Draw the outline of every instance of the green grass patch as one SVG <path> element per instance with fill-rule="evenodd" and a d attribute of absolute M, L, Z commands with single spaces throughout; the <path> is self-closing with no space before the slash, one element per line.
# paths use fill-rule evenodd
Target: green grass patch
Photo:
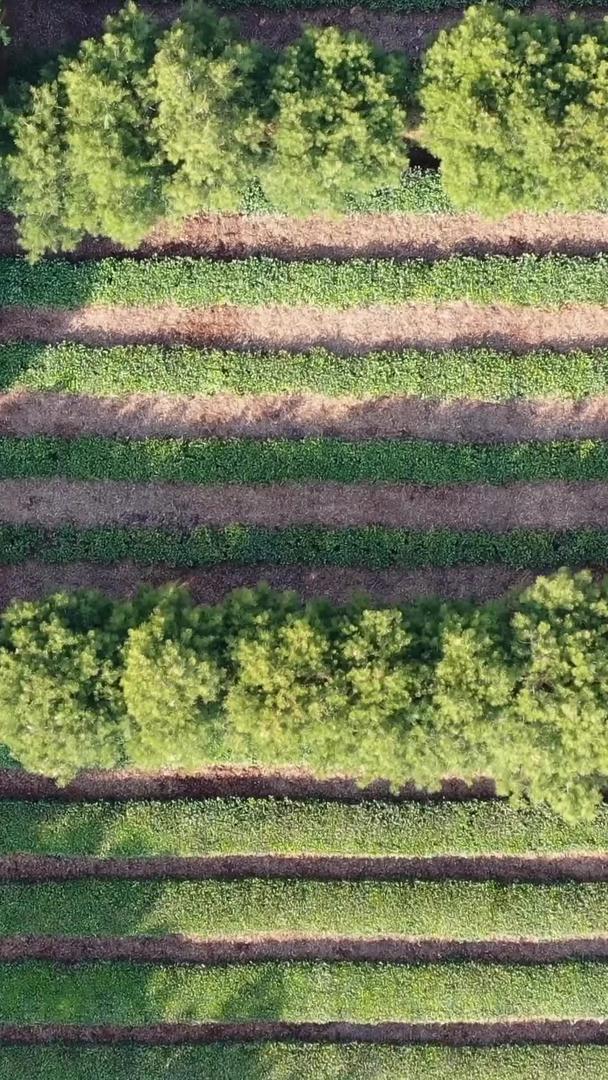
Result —
<path fill-rule="evenodd" d="M 608 1047 L 504 1047 L 487 1049 L 424 1047 L 286 1045 L 268 1043 L 259 1045 L 227 1045 L 150 1049 L 125 1048 L 109 1049 L 74 1049 L 55 1047 L 0 1048 L 0 1077 L 4 1080 L 32 1080 L 42 1076 L 47 1080 L 140 1080 L 295 1080 L 444 1080 L 448 1076 L 453 1080 L 564 1080 L 605 1080 L 608 1075 Z"/>
<path fill-rule="evenodd" d="M 509 1019 L 535 1017 L 563 1019 L 604 1018 L 608 1013 L 608 964 L 576 961 L 538 967 L 461 962 L 420 965 L 377 963 L 267 962 L 248 966 L 228 965 L 222 968 L 144 965 L 121 963 L 87 963 L 80 965 L 76 976 L 71 969 L 38 960 L 0 965 L 0 1021 L 12 1023 L 62 1022 L 136 1024 L 160 1021 L 252 1019 L 306 1021 L 405 1022 Z"/>
<path fill-rule="evenodd" d="M 121 480 L 137 482 L 180 482 L 196 484 L 264 484 L 276 482 L 321 481 L 343 483 L 372 482 L 405 482 L 421 484 L 478 483 L 504 484 L 515 481 L 546 481 L 556 479 L 571 481 L 605 480 L 608 475 L 608 442 L 596 440 L 498 445 L 447 444 L 415 440 L 364 440 L 352 442 L 333 438 L 196 440 L 174 439 L 123 440 L 92 437 L 65 439 L 39 436 L 30 438 L 0 438 L 0 478 L 63 477 L 79 480 Z"/>
<path fill-rule="evenodd" d="M 469 940 L 527 937 L 549 940 L 580 935 L 605 934 L 608 928 L 608 886 L 604 884 L 565 884 L 548 886 L 463 882 L 367 882 L 247 879 L 240 881 L 184 881 L 144 882 L 89 880 L 49 884 L 7 884 L 0 886 L 0 923 L 4 934 L 128 935 L 181 933 L 204 936 L 279 932 L 363 935 L 396 934 Z"/>
<path fill-rule="evenodd" d="M 429 351 L 376 352 L 366 356 L 341 357 L 319 348 L 306 353 L 272 353 L 137 345 L 99 348 L 69 343 L 54 345 L 15 343 L 0 347 L 0 389 L 46 390 L 104 395 L 142 392 L 209 395 L 221 392 L 241 394 L 318 393 L 331 397 L 351 395 L 358 398 L 396 394 L 445 399 L 465 397 L 487 400 L 506 400 L 518 397 L 552 397 L 576 399 L 608 393 L 608 350 L 575 351 L 563 354 L 546 351 L 532 352 L 521 356 L 484 349 Z"/>
<path fill-rule="evenodd" d="M 30 559 L 56 564 L 78 561 L 109 563 L 128 559 L 140 564 L 162 563 L 171 566 L 203 567 L 227 563 L 253 565 L 360 566 L 375 569 L 394 567 L 456 566 L 498 563 L 516 568 L 557 569 L 563 566 L 577 567 L 608 563 L 608 531 L 599 528 L 559 532 L 536 530 L 515 530 L 502 534 L 471 531 L 436 530 L 421 532 L 375 526 L 338 530 L 319 527 L 297 527 L 274 530 L 260 527 L 236 525 L 219 529 L 205 527 L 185 532 L 140 527 L 80 529 L 69 527 L 53 530 L 17 525 L 0 525 L 0 563 L 17 564 Z"/>
<path fill-rule="evenodd" d="M 231 798 L 194 801 L 66 804 L 10 801 L 2 805 L 1 855 L 23 852 L 56 855 L 86 854 L 106 857 L 128 855 L 174 855 L 185 856 L 221 853 L 310 853 L 431 856 L 445 853 L 462 854 L 549 852 L 592 852 L 608 850 L 608 806 L 601 804 L 596 820 L 571 825 L 552 813 L 538 809 L 517 810 L 503 802 L 443 802 L 435 804 L 369 802 L 357 804 Z"/>
<path fill-rule="evenodd" d="M 377 303 L 398 304 L 407 301 L 434 301 L 465 300 L 480 303 L 501 302 L 528 306 L 573 303 L 605 304 L 608 300 L 608 257 L 600 255 L 594 258 L 526 255 L 518 258 L 457 256 L 436 262 L 414 259 L 402 262 L 389 259 L 301 262 L 286 262 L 268 258 L 223 261 L 207 259 L 175 258 L 142 260 L 114 259 L 77 263 L 57 259 L 31 265 L 23 259 L 0 259 L 0 304 L 68 308 L 97 303 L 121 305 L 174 303 L 186 307 L 222 304 L 257 307 L 272 304 L 294 305 L 311 304 L 334 309 Z"/>

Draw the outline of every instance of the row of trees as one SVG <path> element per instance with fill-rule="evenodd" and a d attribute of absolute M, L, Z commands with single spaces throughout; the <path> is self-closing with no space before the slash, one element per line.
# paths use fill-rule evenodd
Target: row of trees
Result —
<path fill-rule="evenodd" d="M 106 235 L 131 247 L 159 220 L 205 210 L 238 210 L 247 188 L 255 179 L 275 208 L 295 214 L 344 210 L 349 196 L 397 184 L 407 166 L 406 112 L 423 109 L 423 141 L 442 162 L 443 186 L 456 206 L 494 215 L 517 209 L 588 209 L 604 197 L 608 172 L 608 21 L 597 24 L 524 15 L 490 6 L 469 9 L 457 27 L 439 34 L 416 77 L 403 57 L 383 53 L 359 36 L 332 29 L 308 32 L 279 56 L 237 39 L 231 25 L 194 0 L 168 31 L 131 3 L 108 23 L 103 37 L 85 43 L 21 95 L 8 118 L 14 146 L 4 158 L 3 198 L 20 215 L 23 244 L 32 255 L 73 248 L 85 233 Z"/>
<path fill-rule="evenodd" d="M 361 602 L 340 610 L 320 602 L 304 606 L 292 595 L 263 590 L 236 593 L 219 606 L 198 607 L 180 590 L 141 593 L 135 600 L 114 602 L 92 593 L 57 596 L 39 603 L 15 603 L 0 619 L 0 740 L 25 767 L 66 780 L 85 767 L 194 768 L 221 762 L 306 765 L 320 774 L 351 773 L 366 779 L 382 775 L 398 785 L 410 779 L 433 789 L 444 775 L 492 775 L 502 793 L 548 805 L 570 819 L 594 814 L 608 771 L 608 583 L 595 585 L 589 574 L 564 572 L 541 579 L 515 599 L 487 605 L 420 603 L 404 608 L 373 608 Z"/>
<path fill-rule="evenodd" d="M 137 243 L 161 217 L 177 218 L 199 210 L 224 211 L 239 209 L 247 185 L 256 177 L 274 206 L 301 215 L 317 209 L 341 210 L 348 192 L 368 192 L 383 184 L 397 184 L 408 162 L 404 139 L 408 72 L 405 60 L 386 55 L 358 36 L 341 34 L 337 29 L 309 31 L 279 56 L 236 39 L 232 26 L 195 1 L 169 30 L 161 31 L 155 20 L 131 3 L 117 16 L 109 18 L 104 36 L 84 42 L 75 57 L 61 61 L 57 75 L 32 88 L 25 109 L 17 108 L 13 123 L 14 152 L 7 157 L 9 203 L 21 217 L 21 238 L 29 253 L 71 249 L 85 233 L 106 235 L 129 246 Z"/>

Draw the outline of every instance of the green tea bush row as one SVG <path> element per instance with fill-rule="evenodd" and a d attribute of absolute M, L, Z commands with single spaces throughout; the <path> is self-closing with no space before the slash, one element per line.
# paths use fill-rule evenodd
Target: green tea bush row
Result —
<path fill-rule="evenodd" d="M 0 259 L 0 306 L 75 308 L 86 304 L 149 305 L 172 303 L 187 307 L 223 304 L 253 307 L 275 304 L 290 305 L 307 304 L 334 309 L 373 304 L 398 304 L 408 301 L 443 301 L 463 300 L 484 304 L 501 302 L 529 306 L 559 306 L 569 303 L 608 304 L 608 256 L 585 257 L 525 255 L 517 258 L 456 256 L 435 262 L 414 259 L 402 262 L 391 259 L 303 262 L 286 262 L 265 256 L 231 261 L 185 258 L 138 260 L 109 259 L 82 263 L 54 260 L 33 266 L 22 259 Z"/>
<path fill-rule="evenodd" d="M 216 1077 L 222 1080 L 294 1080 L 319 1080 L 320 1076 L 339 1080 L 443 1080 L 447 1074 L 454 1080 L 536 1080 L 578 1080 L 582 1074 L 589 1080 L 605 1080 L 608 1068 L 608 1049 L 599 1046 L 466 1048 L 372 1046 L 361 1044 L 331 1046 L 269 1043 L 255 1044 L 221 1044 L 193 1047 L 142 1049 L 138 1048 L 92 1049 L 30 1046 L 0 1049 L 0 1070 L 11 1080 L 31 1080 L 32 1075 L 40 1075 L 49 1080 L 129 1080 L 200 1080 L 204 1077 Z"/>
<path fill-rule="evenodd" d="M 112 601 L 94 593 L 61 594 L 40 602 L 13 604 L 0 621 L 0 740 L 24 767 L 66 780 L 85 767 L 187 768 L 228 761 L 273 767 L 306 766 L 321 775 L 385 776 L 396 786 L 408 780 L 436 789 L 445 775 L 494 777 L 499 793 L 546 805 L 571 820 L 591 816 L 599 805 L 608 769 L 608 750 L 603 736 L 607 715 L 606 680 L 608 580 L 597 586 L 587 572 L 574 576 L 564 571 L 503 602 L 481 606 L 421 602 L 405 608 L 370 608 L 362 601 L 338 610 L 323 602 L 304 605 L 292 594 L 241 590 L 214 607 L 197 607 L 182 590 L 145 591 L 132 601 Z M 53 537 L 44 538 L 38 553 L 45 558 L 82 558 L 70 548 L 52 551 Z M 414 558 L 426 559 L 419 537 Z M 128 543 L 125 558 L 141 555 Z"/>
<path fill-rule="evenodd" d="M 37 802 L 8 802 L 3 805 L 0 854 L 25 852 L 50 855 L 145 856 L 164 855 L 191 856 L 221 853 L 298 853 L 431 856 L 449 853 L 469 855 L 493 853 L 518 854 L 533 852 L 596 852 L 608 849 L 608 807 L 601 805 L 596 821 L 569 824 L 557 815 L 538 809 L 518 810 L 502 801 L 426 804 L 361 803 L 357 804 L 302 802 L 267 799 L 214 799 L 199 801 L 64 804 Z"/>
<path fill-rule="evenodd" d="M 343 483 L 372 482 L 405 482 L 432 485 L 454 483 L 479 483 L 502 484 L 517 481 L 587 481 L 608 479 L 608 442 L 598 441 L 501 444 L 494 445 L 446 444 L 413 440 L 366 440 L 351 442 L 332 438 L 203 440 L 157 439 L 134 441 L 90 437 L 63 439 L 39 436 L 30 438 L 0 438 L 0 478 L 61 477 L 84 480 L 123 480 L 135 482 L 180 482 L 198 484 L 265 484 L 279 482 L 316 481 Z"/>
<path fill-rule="evenodd" d="M 317 393 L 330 397 L 349 395 L 357 397 L 409 394 L 426 398 L 504 400 L 519 397 L 550 397 L 576 399 L 608 394 L 608 349 L 562 353 L 543 351 L 517 355 L 482 348 L 439 351 L 376 352 L 366 356 L 341 357 L 319 348 L 302 354 L 228 351 L 181 346 L 167 347 L 140 345 L 97 348 L 76 344 L 47 345 L 16 343 L 0 346 L 0 389 L 46 390 L 103 395 L 134 393 L 209 394 L 224 392 L 243 394 Z"/>
<path fill-rule="evenodd" d="M 608 1007 L 608 965 L 577 961 L 541 967 L 469 963 L 418 965 L 371 963 L 272 962 L 222 967 L 168 967 L 121 963 L 90 963 L 79 965 L 77 980 L 73 971 L 42 961 L 24 961 L 0 965 L 0 1023 L 25 1023 L 140 1024 L 162 1022 L 220 1020 L 288 1020 L 298 1022 L 352 1021 L 370 1024 L 385 1021 L 419 1022 L 480 1021 L 536 1017 L 573 1020 L 605 1017 Z"/>
<path fill-rule="evenodd" d="M 251 878 L 235 881 L 188 881 L 140 882 L 113 880 L 80 880 L 69 883 L 5 884 L 0 892 L 3 934 L 28 934 L 94 936 L 183 934 L 204 937 L 284 933 L 299 934 L 404 935 L 470 941 L 510 937 L 533 938 L 546 941 L 605 934 L 607 885 L 575 883 L 547 885 L 458 882 L 353 882 L 343 881 L 325 882 L 297 879 L 278 881 Z"/>
<path fill-rule="evenodd" d="M 68 526 L 53 530 L 27 525 L 0 525 L 0 561 L 12 565 L 34 558 L 51 563 L 66 563 L 74 561 L 111 562 L 130 560 L 142 564 L 161 563 L 176 567 L 199 567 L 230 563 L 252 565 L 364 566 L 371 569 L 492 564 L 498 563 L 518 569 L 549 570 L 563 566 L 608 565 L 608 531 L 596 528 L 562 531 L 516 529 L 505 533 L 437 529 L 425 532 L 376 526 L 332 529 L 314 526 L 292 527 L 277 529 L 243 525 L 228 526 L 224 528 L 202 527 L 185 532 L 145 527 L 103 527 L 84 529 Z"/>

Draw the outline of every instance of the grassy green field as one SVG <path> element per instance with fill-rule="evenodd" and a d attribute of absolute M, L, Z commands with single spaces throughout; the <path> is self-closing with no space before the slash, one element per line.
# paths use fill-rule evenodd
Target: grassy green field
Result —
<path fill-rule="evenodd" d="M 307 853 L 430 856 L 447 853 L 473 855 L 497 852 L 508 854 L 608 851 L 608 807 L 602 806 L 595 821 L 570 824 L 556 815 L 540 810 L 516 810 L 504 802 L 440 802 L 436 804 L 367 802 L 355 804 L 287 801 L 270 799 L 211 799 L 198 802 L 192 801 L 68 804 L 14 801 L 2 805 L 1 855 L 25 852 L 56 855 L 89 854 L 107 857 L 115 855 L 199 855 L 219 853 Z"/>
<path fill-rule="evenodd" d="M 183 307 L 224 304 L 252 307 L 274 304 L 346 308 L 371 304 L 397 304 L 406 301 L 435 301 L 465 300 L 483 304 L 499 302 L 527 306 L 560 306 L 567 303 L 605 304 L 608 299 L 608 258 L 599 254 L 595 258 L 527 255 L 518 258 L 458 256 L 430 263 L 419 259 L 398 262 L 391 259 L 303 262 L 261 258 L 227 261 L 187 258 L 151 260 L 105 260 L 77 263 L 54 260 L 32 265 L 23 260 L 0 259 L 0 306 L 75 308 L 85 304 L 158 305 L 169 302 Z"/>
<path fill-rule="evenodd" d="M 430 485 L 453 483 L 483 483 L 501 484 L 518 481 L 544 481 L 554 479 L 573 481 L 603 480 L 608 478 L 608 442 L 595 440 L 486 446 L 445 444 L 412 440 L 367 440 L 352 442 L 337 439 L 207 440 L 152 439 L 137 441 L 96 438 L 60 439 L 40 436 L 36 438 L 0 438 L 0 478 L 63 476 L 75 480 L 125 480 L 137 482 L 177 482 L 207 484 L 318 481 L 349 483 L 366 482 L 403 482 Z"/>
<path fill-rule="evenodd" d="M 608 885 L 567 883 L 553 886 L 463 882 L 324 882 L 300 880 L 268 881 L 253 878 L 240 881 L 182 881 L 148 882 L 83 880 L 61 884 L 11 884 L 0 889 L 0 924 L 5 934 L 94 935 L 182 933 L 203 936 L 278 932 L 371 935 L 385 934 L 477 940 L 506 937 L 527 937 L 547 940 L 607 933 Z"/>

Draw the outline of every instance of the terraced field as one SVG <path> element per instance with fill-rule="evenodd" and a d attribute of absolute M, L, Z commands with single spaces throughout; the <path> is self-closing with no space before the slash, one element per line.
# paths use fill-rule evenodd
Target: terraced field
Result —
<path fill-rule="evenodd" d="M 516 811 L 499 800 L 386 801 L 370 795 L 345 803 L 328 784 L 329 801 L 270 798 L 271 785 L 257 797 L 205 797 L 202 778 L 197 798 L 160 800 L 159 779 L 149 783 L 154 799 L 82 802 L 77 783 L 61 792 L 47 785 L 47 800 L 39 800 L 27 775 L 2 773 L 2 830 L 0 834 L 0 1076 L 60 1076 L 62 1071 L 78 1077 L 276 1077 L 438 1077 L 448 1069 L 457 1077 L 573 1077 L 582 1069 L 599 1080 L 608 1065 L 606 1014 L 608 1006 L 606 914 L 608 813 L 603 808 L 594 824 L 569 825 L 546 812 Z M 171 796 L 175 781 L 168 777 L 163 795 Z"/>
<path fill-rule="evenodd" d="M 587 240 L 584 254 L 572 254 L 588 226 L 558 214 L 550 253 L 541 229 L 528 236 L 526 215 L 517 218 L 519 256 L 495 253 L 498 234 L 510 235 L 504 222 L 467 256 L 448 216 L 418 216 L 408 241 L 407 219 L 378 215 L 365 243 L 345 231 L 325 240 L 324 259 L 290 219 L 236 219 L 218 259 L 205 254 L 213 233 L 202 220 L 187 227 L 190 254 L 175 255 L 172 238 L 159 233 L 152 258 L 87 257 L 80 261 L 48 260 L 34 267 L 7 255 L 0 264 L 1 345 L 0 544 L 4 596 L 30 596 L 59 584 L 100 584 L 120 594 L 142 580 L 186 579 L 199 599 L 216 598 L 235 585 L 261 579 L 339 601 L 362 588 L 376 598 L 398 600 L 429 593 L 488 597 L 542 569 L 607 563 L 608 490 L 606 441 L 608 264 Z M 434 235 L 440 250 L 424 260 Z"/>
<path fill-rule="evenodd" d="M 266 213 L 191 217 L 178 232 L 162 225 L 133 253 L 101 238 L 84 240 L 73 256 L 28 263 L 18 251 L 12 218 L 0 219 L 0 605 L 84 586 L 127 597 L 147 583 L 186 582 L 197 601 L 216 602 L 236 587 L 260 582 L 341 604 L 359 592 L 392 605 L 421 597 L 493 599 L 562 564 L 605 572 L 608 562 L 608 214 L 519 214 L 496 221 L 452 212 L 435 174 L 412 172 L 401 187 L 359 200 L 347 218 L 296 220 Z M 86 773 L 61 789 L 49 778 L 0 767 L 0 1080 L 445 1080 L 605 1080 L 608 1075 L 608 802 L 593 820 L 571 824 L 543 809 L 513 809 L 481 778 L 471 789 L 451 778 L 437 797 L 407 788 L 396 796 L 381 779 L 363 791 L 353 778 L 220 767 L 195 774 Z M 373 41 L 418 55 L 426 39 L 458 13 L 416 11 L 418 0 L 391 0 L 390 11 L 316 7 L 306 21 L 362 27 Z M 99 27 L 110 1 L 62 0 L 40 21 L 37 4 L 4 4 L 18 46 L 31 35 L 44 51 Z M 268 44 L 284 44 L 299 33 L 302 13 L 277 0 L 277 11 L 240 11 L 242 29 Z"/>

